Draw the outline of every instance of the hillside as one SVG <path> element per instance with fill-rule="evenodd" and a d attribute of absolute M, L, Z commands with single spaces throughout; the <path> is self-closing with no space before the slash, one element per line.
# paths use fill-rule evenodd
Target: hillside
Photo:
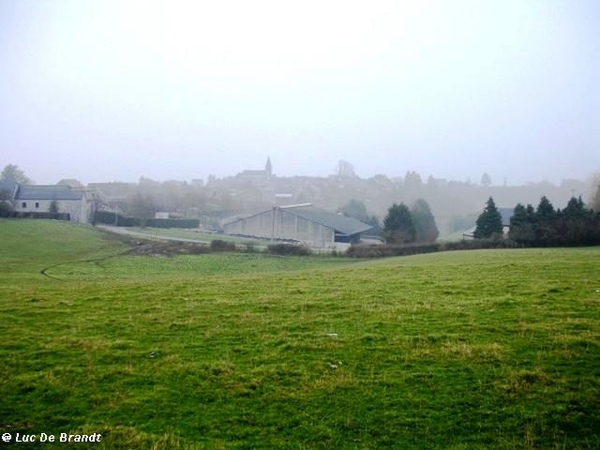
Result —
<path fill-rule="evenodd" d="M 237 254 L 162 257 L 119 255 L 128 248 L 91 228 L 50 222 L 0 221 L 0 231 L 9 243 L 1 248 L 0 307 L 5 314 L 0 327 L 0 429 L 14 433 L 101 433 L 104 439 L 93 448 L 208 448 L 499 448 L 596 448 L 600 438 L 600 248 L 452 252 L 364 262 L 348 261 L 342 258 L 284 258 Z M 49 271 L 55 278 L 43 277 L 38 270 L 55 264 Z"/>

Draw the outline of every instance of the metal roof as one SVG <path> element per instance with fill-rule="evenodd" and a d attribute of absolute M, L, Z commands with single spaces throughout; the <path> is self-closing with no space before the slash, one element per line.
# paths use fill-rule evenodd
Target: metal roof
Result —
<path fill-rule="evenodd" d="M 514 214 L 514 209 L 512 208 L 501 207 L 497 208 L 497 209 L 500 214 L 502 218 L 502 222 L 503 226 L 510 226 L 510 220 Z"/>
<path fill-rule="evenodd" d="M 81 200 L 83 196 L 83 192 L 79 191 L 73 191 L 70 186 L 64 185 L 20 185 L 15 196 L 15 200 Z"/>
<path fill-rule="evenodd" d="M 4 191 L 8 192 L 12 199 L 13 194 L 14 194 L 16 189 L 18 185 L 15 181 L 0 180 L 0 191 Z"/>
<path fill-rule="evenodd" d="M 337 232 L 347 235 L 352 235 L 366 231 L 372 228 L 372 226 L 351 218 L 324 210 L 307 204 L 296 205 L 277 207 L 276 208 L 283 213 L 291 214 L 322 225 L 332 229 Z M 264 214 L 271 213 L 272 209 L 264 210 L 252 212 L 227 219 L 223 225 L 231 224 L 240 220 Z"/>
<path fill-rule="evenodd" d="M 297 208 L 287 208 L 282 210 L 286 213 L 296 215 L 310 221 L 318 223 L 346 235 L 352 235 L 366 231 L 373 227 L 369 225 L 352 218 L 339 214 L 334 213 L 314 207 L 299 207 Z"/>

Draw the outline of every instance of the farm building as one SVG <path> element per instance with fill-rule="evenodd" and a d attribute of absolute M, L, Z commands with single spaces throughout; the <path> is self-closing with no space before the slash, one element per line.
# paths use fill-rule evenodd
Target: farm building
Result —
<path fill-rule="evenodd" d="M 18 185 L 13 194 L 12 202 L 14 206 L 14 210 L 18 212 L 27 212 L 42 213 L 49 212 L 51 204 L 54 202 L 59 212 L 69 214 L 70 220 L 85 223 L 89 223 L 91 218 L 91 204 L 83 190 L 74 190 L 68 185 Z"/>
<path fill-rule="evenodd" d="M 281 240 L 291 240 L 305 243 L 313 247 L 325 248 L 360 242 L 360 234 L 370 229 L 371 226 L 351 218 L 320 209 L 308 204 L 281 206 L 275 206 L 270 209 L 241 217 L 232 218 L 223 224 L 223 230 L 226 234 L 230 234 Z"/>

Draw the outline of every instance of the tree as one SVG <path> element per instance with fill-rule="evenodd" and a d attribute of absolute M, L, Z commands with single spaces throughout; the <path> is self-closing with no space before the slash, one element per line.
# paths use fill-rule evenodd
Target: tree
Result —
<path fill-rule="evenodd" d="M 13 206 L 11 202 L 11 195 L 9 191 L 5 190 L 0 190 L 0 217 L 5 217 L 9 216 L 12 211 L 14 210 Z"/>
<path fill-rule="evenodd" d="M 157 210 L 156 204 L 154 200 L 151 196 L 147 195 L 145 196 L 138 193 L 131 198 L 128 205 L 128 212 L 132 217 L 145 220 L 145 219 L 149 219 L 154 217 L 154 215 Z"/>
<path fill-rule="evenodd" d="M 556 217 L 556 212 L 551 202 L 547 198 L 545 195 L 541 199 L 536 211 L 537 216 L 540 221 L 544 221 L 551 220 Z"/>
<path fill-rule="evenodd" d="M 49 206 L 48 212 L 51 213 L 58 213 L 59 211 L 59 206 L 57 201 L 56 200 L 52 200 Z"/>
<path fill-rule="evenodd" d="M 481 181 L 481 185 L 486 186 L 484 187 L 489 187 L 492 183 L 491 177 L 486 173 L 485 172 L 482 176 Z"/>
<path fill-rule="evenodd" d="M 348 217 L 350 217 L 365 223 L 368 223 L 370 219 L 365 204 L 361 201 L 353 199 L 341 208 L 342 214 Z"/>
<path fill-rule="evenodd" d="M 372 230 L 369 230 L 369 234 L 376 235 L 380 235 L 382 231 L 380 223 L 378 219 L 375 215 L 372 215 L 366 223 L 372 226 Z"/>
<path fill-rule="evenodd" d="M 473 236 L 478 239 L 485 238 L 491 238 L 495 235 L 501 235 L 503 231 L 502 218 L 496 207 L 493 198 L 489 197 L 483 212 L 478 218 L 476 222 L 476 228 Z"/>
<path fill-rule="evenodd" d="M 595 193 L 592 197 L 591 203 L 590 206 L 593 211 L 597 213 L 600 213 L 600 176 L 598 176 L 597 185 Z"/>
<path fill-rule="evenodd" d="M 416 242 L 434 242 L 439 235 L 439 231 L 435 222 L 435 219 L 427 202 L 422 199 L 418 199 L 412 206 L 411 213 L 416 232 L 415 237 Z"/>
<path fill-rule="evenodd" d="M 546 246 L 550 246 L 554 245 L 560 237 L 555 223 L 558 217 L 558 215 L 550 201 L 543 195 L 536 210 L 535 217 L 536 245 Z"/>
<path fill-rule="evenodd" d="M 346 177 L 355 178 L 356 176 L 355 170 L 353 165 L 349 162 L 344 160 L 340 160 L 337 165 L 336 170 L 338 176 L 342 177 Z"/>
<path fill-rule="evenodd" d="M 536 241 L 536 235 L 534 227 L 535 219 L 535 213 L 533 208 L 530 204 L 526 207 L 519 203 L 514 209 L 513 215 L 510 220 L 509 238 L 522 244 L 531 245 Z"/>
<path fill-rule="evenodd" d="M 422 180 L 418 172 L 414 171 L 407 171 L 404 180 L 404 187 L 406 191 L 412 192 L 416 192 L 420 190 L 422 186 Z"/>
<path fill-rule="evenodd" d="M 585 217 L 591 212 L 585 208 L 585 205 L 580 195 L 578 198 L 572 197 L 569 201 L 566 208 L 562 212 L 563 216 L 568 219 L 579 219 Z"/>
<path fill-rule="evenodd" d="M 31 181 L 25 174 L 17 165 L 10 164 L 5 167 L 0 175 L 0 179 L 3 181 L 8 181 L 20 184 L 30 184 Z"/>
<path fill-rule="evenodd" d="M 394 204 L 389 208 L 388 213 L 384 220 L 383 237 L 386 242 L 392 244 L 401 244 L 410 243 L 415 241 L 416 231 L 409 208 L 403 203 L 399 205 Z"/>

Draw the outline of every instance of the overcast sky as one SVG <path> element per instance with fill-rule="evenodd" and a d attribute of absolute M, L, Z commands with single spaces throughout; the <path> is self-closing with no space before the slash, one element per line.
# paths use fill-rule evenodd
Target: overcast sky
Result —
<path fill-rule="evenodd" d="M 495 183 L 535 181 L 587 177 L 600 170 L 600 2 L 595 0 L 359 1 L 266 1 L 0 0 L 0 165 L 17 164 L 37 183 L 54 183 L 63 178 L 76 178 L 85 183 L 100 181 L 137 181 L 141 175 L 162 181 L 232 175 L 244 169 L 260 169 L 269 155 L 277 176 L 332 174 L 339 159 L 350 161 L 362 178 L 381 173 L 396 177 L 414 169 L 423 176 L 478 181 L 486 171 Z"/>

